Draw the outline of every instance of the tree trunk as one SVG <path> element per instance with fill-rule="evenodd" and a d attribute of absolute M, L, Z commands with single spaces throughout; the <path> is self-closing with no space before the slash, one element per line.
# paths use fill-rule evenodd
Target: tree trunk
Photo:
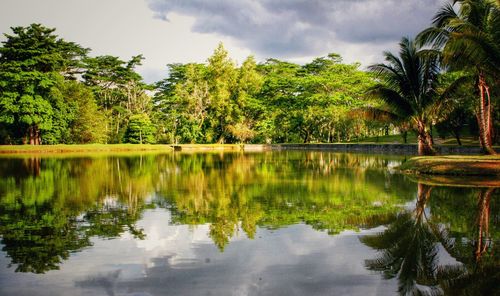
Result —
<path fill-rule="evenodd" d="M 29 127 L 28 126 L 27 137 L 29 140 L 29 144 L 32 145 L 40 145 L 41 143 L 41 136 L 40 131 L 36 125 L 33 125 Z"/>
<path fill-rule="evenodd" d="M 418 155 L 422 156 L 423 155 L 435 155 L 436 153 L 435 149 L 433 147 L 431 137 L 424 123 L 420 121 L 417 122 L 418 144 Z"/>
<path fill-rule="evenodd" d="M 478 197 L 478 214 L 477 218 L 478 232 L 478 236 L 476 244 L 475 253 L 476 261 L 479 261 L 488 248 L 489 232 L 490 208 L 490 200 L 495 188 L 486 188 L 481 190 Z"/>
<path fill-rule="evenodd" d="M 491 155 L 495 155 L 496 153 L 492 147 L 492 130 L 491 101 L 490 97 L 489 88 L 486 82 L 484 75 L 480 74 L 479 76 L 478 85 L 480 95 L 480 99 L 479 106 L 476 111 L 476 117 L 478 122 L 479 136 L 479 140 L 483 153 Z"/>
<path fill-rule="evenodd" d="M 430 141 L 431 145 L 434 145 L 433 130 L 433 125 L 431 122 L 430 127 L 430 134 L 429 132 Z"/>
<path fill-rule="evenodd" d="M 425 212 L 425 208 L 427 203 L 430 198 L 433 187 L 422 183 L 418 183 L 417 188 L 417 201 L 415 209 L 415 215 L 417 220 L 420 220 L 423 216 Z"/>
<path fill-rule="evenodd" d="M 460 132 L 458 130 L 454 130 L 453 132 L 453 136 L 454 135 L 458 145 L 461 146 L 462 146 L 462 144 L 460 138 Z"/>
<path fill-rule="evenodd" d="M 28 127 L 28 133 L 29 143 L 30 145 L 34 145 L 34 139 L 33 126 L 29 126 L 31 127 Z"/>
<path fill-rule="evenodd" d="M 304 143 L 309 143 L 310 139 L 310 134 L 308 130 L 303 131 L 305 132 L 304 138 L 303 142 L 304 140 Z"/>

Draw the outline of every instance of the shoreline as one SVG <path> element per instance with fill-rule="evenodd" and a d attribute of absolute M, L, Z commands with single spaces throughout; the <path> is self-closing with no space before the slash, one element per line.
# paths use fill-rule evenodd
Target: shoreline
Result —
<path fill-rule="evenodd" d="M 488 155 L 449 155 L 445 156 L 423 156 L 413 157 L 398 167 L 398 170 L 407 174 L 419 175 L 440 176 L 488 176 L 500 179 L 500 155 L 496 155 L 492 156 Z"/>
<path fill-rule="evenodd" d="M 116 153 L 169 152 L 241 152 L 246 153 L 272 151 L 314 151 L 337 152 L 368 153 L 407 155 L 414 156 L 397 168 L 399 171 L 405 174 L 435 176 L 491 176 L 500 178 L 500 155 L 492 156 L 480 156 L 480 147 L 472 146 L 451 146 L 443 145 L 435 147 L 443 155 L 431 156 L 416 156 L 417 144 L 372 144 L 344 143 L 334 143 L 332 144 L 181 144 L 177 145 L 167 144 L 90 144 L 68 145 L 40 145 L 36 146 L 26 145 L 0 145 L 0 156 L 4 157 L 15 156 L 35 156 L 42 155 L 49 156 L 80 155 L 89 154 L 90 156 Z"/>
<path fill-rule="evenodd" d="M 54 154 L 77 153 L 91 153 L 114 152 L 123 152 L 146 151 L 174 151 L 170 145 L 156 144 L 78 144 L 74 145 L 70 144 L 68 145 L 62 144 L 64 145 L 0 145 L 0 155 L 32 154 Z"/>
<path fill-rule="evenodd" d="M 38 145 L 0 145 L 0 154 L 52 153 L 109 152 L 138 151 L 188 151 L 192 152 L 203 151 L 239 151 L 250 152 L 271 151 L 294 150 L 323 151 L 354 152 L 383 153 L 392 153 L 412 155 L 417 155 L 417 144 L 397 144 L 388 143 L 384 144 L 364 143 L 326 143 L 324 144 L 80 144 Z M 435 148 L 441 154 L 480 154 L 480 148 L 476 146 L 436 145 Z"/>

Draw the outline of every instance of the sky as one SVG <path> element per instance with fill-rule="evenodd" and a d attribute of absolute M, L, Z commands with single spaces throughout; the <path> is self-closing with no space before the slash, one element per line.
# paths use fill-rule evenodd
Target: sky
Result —
<path fill-rule="evenodd" d="M 145 58 L 143 65 L 137 69 L 147 82 L 154 82 L 166 77 L 168 73 L 166 65 L 170 63 L 205 62 L 219 43 L 223 42 L 231 57 L 240 65 L 248 55 L 252 55 L 261 62 L 268 58 L 275 58 L 303 64 L 328 53 L 340 53 L 347 63 L 360 62 L 363 67 L 382 60 L 382 51 L 397 51 L 399 39 L 404 36 L 413 36 L 429 25 L 433 16 L 445 0 L 0 0 L 0 33 L 10 33 L 10 27 L 40 23 L 48 27 L 56 28 L 56 34 L 65 39 L 92 49 L 91 55 L 114 55 L 126 60 L 141 53 Z"/>

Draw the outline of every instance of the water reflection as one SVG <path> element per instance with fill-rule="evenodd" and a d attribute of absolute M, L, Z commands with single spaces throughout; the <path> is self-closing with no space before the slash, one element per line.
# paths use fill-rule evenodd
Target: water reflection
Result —
<path fill-rule="evenodd" d="M 375 294 L 388 295 L 399 290 L 400 294 L 425 294 L 496 293 L 494 283 L 498 281 L 499 190 L 484 188 L 460 188 L 437 186 L 436 182 L 414 182 L 390 170 L 402 161 L 402 157 L 314 152 L 282 152 L 253 154 L 231 153 L 185 154 L 181 153 L 90 157 L 29 157 L 3 158 L 0 162 L 0 235 L 2 250 L 0 261 L 0 294 L 93 295 L 124 295 L 128 293 L 146 295 L 181 294 L 328 295 L 334 294 L 355 295 Z M 392 280 L 382 281 L 379 275 L 366 269 L 362 262 L 366 261 L 368 269 L 379 271 Z M 484 186 L 484 179 L 475 185 Z"/>
<path fill-rule="evenodd" d="M 360 238 L 362 242 L 380 252 L 378 258 L 366 260 L 366 267 L 371 270 L 382 272 L 387 279 L 398 278 L 398 292 L 402 295 L 498 295 L 500 291 L 498 284 L 500 280 L 500 265 L 498 227 L 499 211 L 498 202 L 491 198 L 499 193 L 496 188 L 465 188 L 463 182 L 459 188 L 439 187 L 418 183 L 417 201 L 413 209 L 402 213 L 381 233 Z M 489 217 L 493 213 L 493 222 Z"/>
<path fill-rule="evenodd" d="M 312 225 L 314 229 L 327 230 L 331 235 L 347 229 L 369 228 L 386 223 L 393 217 L 397 204 L 402 203 L 395 193 L 405 192 L 403 177 L 391 174 L 385 169 L 391 162 L 398 163 L 399 159 L 347 154 L 317 153 L 270 153 L 253 155 L 233 153 L 229 154 L 176 154 L 123 157 L 85 157 L 63 158 L 35 157 L 4 159 L 0 164 L 0 231 L 3 247 L 17 271 L 40 273 L 55 269 L 72 253 L 92 245 L 90 237 L 116 238 L 126 232 L 141 240 L 145 234 L 135 225 L 144 210 L 158 206 L 168 208 L 172 214 L 171 223 L 192 225 L 209 224 L 209 235 L 221 252 L 237 232 L 242 231 L 251 239 L 255 237 L 257 227 L 277 228 L 302 222 Z"/>

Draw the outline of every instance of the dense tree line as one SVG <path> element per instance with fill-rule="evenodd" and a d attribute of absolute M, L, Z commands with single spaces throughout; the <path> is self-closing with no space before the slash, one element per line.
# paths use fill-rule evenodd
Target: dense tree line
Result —
<path fill-rule="evenodd" d="M 479 142 L 485 153 L 494 154 L 492 145 L 500 140 L 498 132 L 500 125 L 499 95 L 500 51 L 500 10 L 498 2 L 490 0 L 458 0 L 444 5 L 434 18 L 432 26 L 420 33 L 415 40 L 404 37 L 401 42 L 399 55 L 384 53 L 386 62 L 370 66 L 368 71 L 361 70 L 359 64 L 345 64 L 338 54 L 329 54 L 302 65 L 272 58 L 258 64 L 251 55 L 239 66 L 231 59 L 221 43 L 205 63 L 168 64 L 168 77 L 152 85 L 146 84 L 136 70 L 143 58 L 140 54 L 127 61 L 111 56 L 90 57 L 90 50 L 78 44 L 58 38 L 52 30 L 36 23 L 28 27 L 14 27 L 0 48 L 0 144 L 110 143 L 237 143 L 334 142 L 351 141 L 384 133 L 401 133 L 405 143 L 409 132 L 417 136 L 420 154 L 434 154 L 434 136 L 454 136 L 460 146 L 463 132 L 478 135 Z"/>
<path fill-rule="evenodd" d="M 163 140 L 170 142 L 217 143 L 254 142 L 260 143 L 283 142 L 328 142 L 346 140 L 367 135 L 369 131 L 364 120 L 351 116 L 349 112 L 368 103 L 362 99 L 365 91 L 374 83 L 371 74 L 359 70 L 359 64 L 342 64 L 340 56 L 333 54 L 319 58 L 303 66 L 270 58 L 264 63 L 258 65 L 252 57 L 247 58 L 239 68 L 229 58 L 223 46 L 219 45 L 206 64 L 169 64 L 170 77 L 158 83 L 158 91 L 153 99 L 161 127 Z"/>
<path fill-rule="evenodd" d="M 152 109 L 151 98 L 147 94 L 148 86 L 142 82 L 142 77 L 135 72 L 135 67 L 140 64 L 143 56 L 132 57 L 131 61 L 123 61 L 116 57 L 110 56 L 89 57 L 89 50 L 75 43 L 58 38 L 54 33 L 54 29 L 50 29 L 38 24 L 34 24 L 28 27 L 12 27 L 13 35 L 5 34 L 6 40 L 0 50 L 0 142 L 10 144 L 105 143 L 132 142 L 154 142 L 153 126 L 149 118 Z"/>
<path fill-rule="evenodd" d="M 352 111 L 368 103 L 363 97 L 367 89 L 374 84 L 373 75 L 359 69 L 360 64 L 343 64 L 340 56 L 333 54 L 315 59 L 304 66 L 271 58 L 258 65 L 253 57 L 249 57 L 239 66 L 231 59 L 221 43 L 205 64 L 168 64 L 168 77 L 153 85 L 147 85 L 135 70 L 143 58 L 140 54 L 126 61 L 113 56 L 89 57 L 90 50 L 57 37 L 53 30 L 34 23 L 28 27 L 15 27 L 0 49 L 0 141 L 4 144 L 107 143 L 214 143 L 327 142 L 350 140 L 378 133 L 380 124 L 368 122 L 358 116 L 353 116 Z"/>

